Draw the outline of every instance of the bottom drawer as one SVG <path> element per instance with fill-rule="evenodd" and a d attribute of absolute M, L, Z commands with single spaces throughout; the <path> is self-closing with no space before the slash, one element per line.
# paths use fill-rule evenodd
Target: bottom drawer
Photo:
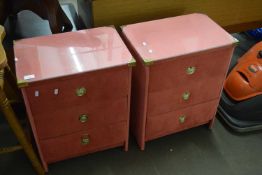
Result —
<path fill-rule="evenodd" d="M 88 153 L 94 152 L 122 145 L 125 143 L 127 135 L 127 122 L 120 122 L 120 123 L 103 126 L 98 127 L 91 130 L 88 133 L 84 131 L 79 132 L 68 135 L 63 136 L 45 140 L 40 140 L 40 144 L 44 159 L 48 163 L 50 163 L 69 158 L 74 157 Z"/>
<path fill-rule="evenodd" d="M 147 117 L 146 126 L 146 140 L 150 140 L 163 136 L 183 130 L 204 124 L 210 121 L 214 116 L 217 108 L 218 100 L 214 100 L 209 102 L 196 105 L 185 108 L 167 113 L 160 115 L 152 117 Z"/>

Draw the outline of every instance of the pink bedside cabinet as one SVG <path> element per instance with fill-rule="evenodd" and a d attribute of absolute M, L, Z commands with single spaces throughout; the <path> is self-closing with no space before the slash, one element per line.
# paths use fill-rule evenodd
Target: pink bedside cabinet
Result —
<path fill-rule="evenodd" d="M 208 17 L 202 14 L 192 14 L 175 17 L 152 21 L 128 25 L 122 27 L 123 34 L 137 62 L 137 66 L 133 68 L 132 87 L 131 118 L 131 128 L 142 151 L 145 147 L 145 142 L 154 139 L 177 132 L 208 123 L 212 126 L 220 97 L 221 91 L 235 45 L 236 40 Z"/>
<path fill-rule="evenodd" d="M 103 27 L 92 29 L 20 40 L 15 43 L 16 71 L 18 83 L 21 87 L 31 125 L 41 158 L 46 171 L 48 170 L 47 165 L 54 162 L 102 150 L 119 146 L 124 146 L 125 150 L 128 150 L 129 113 L 132 69 L 129 65 L 134 63 L 131 55 L 127 48 L 114 28 L 108 27 Z"/>

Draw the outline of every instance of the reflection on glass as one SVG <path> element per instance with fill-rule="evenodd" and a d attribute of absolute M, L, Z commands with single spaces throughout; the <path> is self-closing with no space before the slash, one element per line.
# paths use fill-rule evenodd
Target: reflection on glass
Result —
<path fill-rule="evenodd" d="M 83 68 L 81 64 L 77 55 L 76 56 L 76 52 L 74 48 L 73 47 L 69 47 L 69 50 L 72 56 L 73 60 L 75 64 L 75 66 L 77 70 L 77 71 L 82 72 L 83 70 Z"/>

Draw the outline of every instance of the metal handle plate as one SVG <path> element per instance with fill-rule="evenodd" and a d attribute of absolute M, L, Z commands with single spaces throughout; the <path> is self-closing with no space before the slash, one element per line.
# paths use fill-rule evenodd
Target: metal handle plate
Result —
<path fill-rule="evenodd" d="M 79 116 L 79 120 L 82 124 L 83 123 L 87 122 L 88 118 L 88 115 L 86 114 L 82 114 Z"/>
<path fill-rule="evenodd" d="M 190 98 L 190 92 L 184 92 L 182 96 L 182 99 L 186 101 L 187 100 Z"/>
<path fill-rule="evenodd" d="M 186 71 L 187 74 L 190 75 L 194 74 L 196 70 L 196 67 L 192 66 L 191 66 L 187 68 Z"/>
<path fill-rule="evenodd" d="M 179 123 L 181 123 L 181 124 L 185 122 L 186 118 L 186 116 L 185 115 L 181 115 L 179 118 Z"/>
<path fill-rule="evenodd" d="M 81 139 L 81 144 L 84 145 L 88 145 L 90 142 L 89 136 L 87 135 L 83 135 Z"/>
<path fill-rule="evenodd" d="M 76 90 L 76 95 L 80 97 L 80 96 L 84 96 L 86 93 L 86 88 L 82 87 L 78 88 Z"/>

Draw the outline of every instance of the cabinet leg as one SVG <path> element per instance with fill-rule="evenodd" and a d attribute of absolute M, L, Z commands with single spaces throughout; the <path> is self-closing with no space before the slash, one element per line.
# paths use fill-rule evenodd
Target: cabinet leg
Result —
<path fill-rule="evenodd" d="M 25 152 L 27 156 L 30 160 L 34 168 L 38 175 L 44 175 L 45 173 L 43 168 L 39 161 L 39 160 L 36 155 L 31 144 L 28 141 L 22 127 L 19 122 L 15 115 L 15 114 L 5 94 L 1 88 L 0 91 L 0 101 L 1 109 L 6 119 L 9 124 L 15 135 Z"/>
<path fill-rule="evenodd" d="M 140 148 L 143 152 L 145 149 L 145 142 L 143 141 L 140 146 Z"/>
<path fill-rule="evenodd" d="M 126 141 L 124 147 L 124 151 L 128 151 L 128 141 Z"/>
<path fill-rule="evenodd" d="M 214 125 L 215 119 L 215 118 L 211 120 L 208 125 L 210 126 L 208 126 L 211 131 Z"/>

